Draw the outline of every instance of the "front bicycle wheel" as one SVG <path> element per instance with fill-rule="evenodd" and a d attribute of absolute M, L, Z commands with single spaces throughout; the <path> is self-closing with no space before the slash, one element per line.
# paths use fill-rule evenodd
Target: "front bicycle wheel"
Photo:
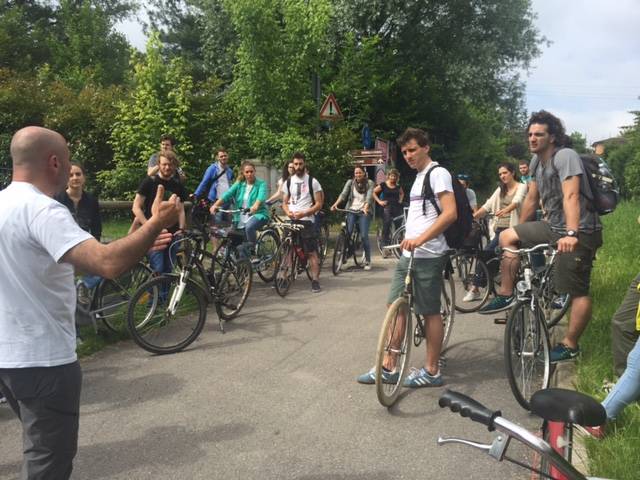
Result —
<path fill-rule="evenodd" d="M 387 311 L 379 336 L 376 353 L 375 370 L 375 381 L 377 397 L 382 406 L 390 407 L 394 404 L 399 394 L 406 372 L 406 365 L 410 354 L 412 326 L 410 306 L 406 298 L 400 297 L 393 302 Z"/>
<path fill-rule="evenodd" d="M 217 286 L 215 298 L 217 304 L 219 308 L 219 314 L 224 320 L 229 321 L 236 317 L 244 305 L 251 289 L 252 283 L 252 267 L 250 261 L 245 259 L 239 259 L 232 263 L 228 262 L 225 266 L 228 267 L 222 273 L 221 280 Z M 232 264 L 234 268 L 229 268 Z"/>
<path fill-rule="evenodd" d="M 450 339 L 453 328 L 455 316 L 455 308 L 454 308 L 457 296 L 455 289 L 455 284 L 451 274 L 445 273 L 443 277 L 443 282 L 441 294 L 441 305 L 440 309 L 442 318 L 444 335 L 442 344 L 441 353 L 445 350 Z"/>
<path fill-rule="evenodd" d="M 391 240 L 391 244 L 394 245 L 401 244 L 404 239 L 406 227 L 403 225 L 397 229 L 394 233 Z M 391 250 L 394 256 L 398 259 L 402 256 L 402 249 L 398 247 Z"/>
<path fill-rule="evenodd" d="M 365 257 L 363 243 L 360 230 L 358 228 L 354 228 L 354 232 L 353 232 L 351 237 L 352 241 L 352 251 L 354 262 L 356 266 L 362 266 L 365 262 Z"/>
<path fill-rule="evenodd" d="M 526 410 L 530 410 L 529 400 L 536 391 L 548 388 L 550 379 L 550 362 L 548 330 L 537 301 L 532 305 L 531 301 L 527 300 L 517 303 L 510 313 L 506 324 L 504 339 L 504 350 L 506 374 L 513 394 L 520 405 Z"/>
<path fill-rule="evenodd" d="M 559 294 L 555 286 L 554 271 L 554 266 L 551 265 L 543 278 L 543 284 L 540 293 L 540 305 L 544 314 L 548 328 L 554 327 L 562 318 L 569 309 L 571 302 L 571 298 L 570 294 Z"/>
<path fill-rule="evenodd" d="M 276 273 L 274 281 L 276 292 L 282 297 L 286 296 L 296 273 L 296 261 L 297 257 L 293 247 L 292 239 L 288 237 L 282 241 L 278 250 L 277 259 L 278 257 L 277 264 Z"/>
<path fill-rule="evenodd" d="M 148 266 L 143 263 L 139 262 L 130 270 L 114 279 L 103 279 L 98 286 L 96 302 L 97 310 L 95 311 L 96 317 L 102 320 L 106 328 L 113 332 L 117 333 L 124 332 L 127 328 L 127 311 L 130 298 L 138 289 L 141 285 L 151 278 L 153 272 Z"/>
<path fill-rule="evenodd" d="M 272 281 L 275 275 L 277 259 L 276 255 L 279 243 L 278 235 L 272 230 L 264 230 L 259 237 L 256 244 L 256 252 L 260 262 L 259 264 L 258 275 L 263 281 L 268 283 Z"/>
<path fill-rule="evenodd" d="M 332 266 L 332 271 L 334 275 L 338 275 L 340 272 L 342 267 L 346 252 L 346 235 L 343 229 L 338 236 L 336 242 L 333 255 Z"/>
<path fill-rule="evenodd" d="M 132 297 L 129 306 L 127 316 L 128 328 L 135 343 L 151 353 L 162 354 L 174 353 L 184 349 L 194 341 L 202 331 L 205 322 L 207 305 L 201 289 L 191 280 L 183 282 L 179 276 L 173 275 L 163 275 L 152 279 L 142 285 Z"/>
<path fill-rule="evenodd" d="M 462 313 L 468 313 L 476 311 L 485 304 L 489 296 L 491 289 L 488 270 L 486 264 L 479 258 L 477 254 L 469 253 L 458 253 L 451 258 L 452 268 L 451 276 L 454 282 L 455 288 L 455 309 Z"/>

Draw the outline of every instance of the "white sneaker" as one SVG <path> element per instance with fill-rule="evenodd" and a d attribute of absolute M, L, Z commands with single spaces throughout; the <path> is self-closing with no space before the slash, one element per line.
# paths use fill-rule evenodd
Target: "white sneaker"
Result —
<path fill-rule="evenodd" d="M 463 297 L 463 301 L 466 302 L 470 302 L 478 300 L 481 298 L 481 294 L 479 291 L 469 290 L 465 296 Z"/>
<path fill-rule="evenodd" d="M 369 271 L 371 270 L 371 266 L 370 263 L 365 263 L 364 268 L 365 271 Z"/>

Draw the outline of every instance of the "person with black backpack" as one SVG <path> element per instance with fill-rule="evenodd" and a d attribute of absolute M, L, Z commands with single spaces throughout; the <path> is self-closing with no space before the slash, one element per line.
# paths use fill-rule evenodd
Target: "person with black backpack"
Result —
<path fill-rule="evenodd" d="M 318 293 L 322 290 L 319 283 L 320 261 L 318 249 L 318 242 L 319 232 L 315 225 L 315 216 L 322 208 L 324 201 L 324 195 L 320 182 L 305 172 L 305 155 L 297 151 L 293 156 L 294 174 L 289 177 L 283 185 L 283 200 L 282 207 L 286 215 L 292 220 L 303 224 L 304 228 L 301 233 L 303 251 L 309 260 L 311 275 L 311 289 L 313 293 Z"/>
<path fill-rule="evenodd" d="M 502 232 L 499 245 L 510 248 L 529 247 L 543 243 L 556 243 L 559 252 L 554 270 L 554 284 L 559 294 L 571 294 L 571 312 L 568 327 L 561 342 L 550 351 L 550 359 L 553 363 L 574 359 L 579 353 L 578 341 L 590 318 L 592 301 L 589 296 L 590 274 L 597 249 L 602 245 L 602 228 L 592 189 L 581 158 L 574 150 L 564 147 L 565 131 L 561 121 L 549 112 L 543 110 L 532 114 L 528 124 L 528 138 L 530 150 L 534 155 L 530 163 L 531 179 L 521 212 L 521 223 Z M 498 294 L 491 302 L 481 309 L 479 313 L 493 313 L 507 309 L 513 304 L 514 275 L 518 268 L 518 258 L 505 252 L 501 263 L 502 281 Z M 545 212 L 545 219 L 541 221 L 525 222 L 534 216 L 540 202 Z"/>
<path fill-rule="evenodd" d="M 410 167 L 418 172 L 409 195 L 410 204 L 406 224 L 405 238 L 401 244 L 403 255 L 398 261 L 387 300 L 388 307 L 402 294 L 412 250 L 414 251 L 413 278 L 414 286 L 413 290 L 415 313 L 424 317 L 425 327 L 428 332 L 426 344 L 426 360 L 423 368 L 413 370 L 405 380 L 404 385 L 411 388 L 440 386 L 444 383 L 439 367 L 439 359 L 444 332 L 440 306 L 443 271 L 448 258 L 449 245 L 445 233 L 458 219 L 457 199 L 459 195 L 466 200 L 463 187 L 452 179 L 452 175 L 429 157 L 431 144 L 427 133 L 419 129 L 408 128 L 397 140 L 406 161 Z M 357 378 L 358 383 L 375 384 L 375 368 Z M 383 377 L 398 375 L 393 369 L 387 370 L 383 369 Z M 458 195 L 454 191 L 454 181 L 457 185 Z M 466 205 L 470 217 L 470 209 L 467 201 Z"/>

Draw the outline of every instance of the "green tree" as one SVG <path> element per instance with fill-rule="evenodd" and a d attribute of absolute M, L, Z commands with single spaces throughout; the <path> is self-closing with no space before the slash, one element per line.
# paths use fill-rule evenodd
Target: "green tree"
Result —
<path fill-rule="evenodd" d="M 582 154 L 590 152 L 587 146 L 587 142 L 586 137 L 579 132 L 575 131 L 570 134 L 569 137 L 572 147 L 577 153 Z"/>
<path fill-rule="evenodd" d="M 153 33 L 148 40 L 145 57 L 132 59 L 134 71 L 133 88 L 128 98 L 119 102 L 117 115 L 110 142 L 114 150 L 114 163 L 112 169 L 100 172 L 99 179 L 106 194 L 115 197 L 131 197 L 137 186 L 146 173 L 147 162 L 150 156 L 157 150 L 159 138 L 164 132 L 170 134 L 175 138 L 178 152 L 183 168 L 192 176 L 191 164 L 193 149 L 189 137 L 189 116 L 193 85 L 192 79 L 185 71 L 183 63 L 179 58 L 175 58 L 167 63 L 162 55 L 162 46 L 157 33 Z"/>

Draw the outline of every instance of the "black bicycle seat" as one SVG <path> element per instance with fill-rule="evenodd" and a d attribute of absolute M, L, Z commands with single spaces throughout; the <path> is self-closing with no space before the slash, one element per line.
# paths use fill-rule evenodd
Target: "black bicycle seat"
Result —
<path fill-rule="evenodd" d="M 531 412 L 547 421 L 571 423 L 583 426 L 598 426 L 604 424 L 606 420 L 606 413 L 601 404 L 591 397 L 575 391 L 556 388 L 551 388 L 538 391 L 532 395 L 530 403 L 531 407 Z"/>

